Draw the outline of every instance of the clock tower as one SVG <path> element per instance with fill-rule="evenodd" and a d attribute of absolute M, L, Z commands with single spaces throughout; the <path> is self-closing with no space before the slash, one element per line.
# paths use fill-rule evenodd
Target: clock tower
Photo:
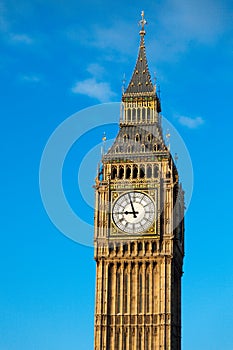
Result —
<path fill-rule="evenodd" d="M 96 268 L 95 340 L 94 350 L 181 350 L 181 282 L 184 251 L 184 197 L 177 170 L 169 150 L 164 141 L 161 123 L 161 113 L 160 99 L 152 82 L 148 67 L 145 48 L 145 19 L 142 11 L 139 52 L 135 68 L 128 86 L 123 93 L 119 132 L 112 146 L 103 157 L 101 170 L 96 179 L 95 230 L 94 237 Z"/>

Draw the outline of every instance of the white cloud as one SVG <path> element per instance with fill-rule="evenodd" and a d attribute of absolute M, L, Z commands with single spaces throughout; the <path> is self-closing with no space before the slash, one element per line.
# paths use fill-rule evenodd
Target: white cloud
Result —
<path fill-rule="evenodd" d="M 91 75 L 96 77 L 97 78 L 101 78 L 104 74 L 105 70 L 104 67 L 97 63 L 92 63 L 90 64 L 89 64 L 87 68 L 87 72 L 91 74 Z"/>
<path fill-rule="evenodd" d="M 112 51 L 117 51 L 125 54 L 126 53 L 131 54 L 133 49 L 135 48 L 135 44 L 134 39 L 130 40 L 129 41 L 129 37 L 135 38 L 134 33 L 134 26 L 131 26 L 129 22 L 117 21 L 113 22 L 112 27 L 96 27 L 94 31 L 94 39 L 91 43 L 92 45 L 101 49 L 109 48 Z"/>
<path fill-rule="evenodd" d="M 70 40 L 74 41 L 78 41 L 78 43 L 84 45 L 88 47 L 93 47 L 101 51 L 103 58 L 103 51 L 104 53 L 104 57 L 107 61 L 114 59 L 120 61 L 125 60 L 125 55 L 130 55 L 134 52 L 136 43 L 135 30 L 135 22 L 131 25 L 128 19 L 124 21 L 119 19 L 117 20 L 113 20 L 110 25 L 96 24 L 88 27 L 88 30 L 79 27 L 77 28 L 74 26 L 67 28 L 66 35 Z M 137 39 L 139 40 L 139 35 Z"/>
<path fill-rule="evenodd" d="M 37 83 L 41 82 L 42 78 L 38 75 L 34 74 L 27 74 L 29 75 L 24 75 L 20 76 L 21 81 L 27 82 L 30 83 Z"/>
<path fill-rule="evenodd" d="M 33 40 L 29 35 L 25 34 L 10 34 L 10 37 L 11 41 L 16 42 L 14 43 L 19 43 L 30 44 L 34 41 Z"/>
<path fill-rule="evenodd" d="M 194 129 L 198 127 L 204 123 L 204 119 L 202 117 L 190 118 L 192 117 L 183 116 L 179 116 L 178 119 L 179 123 L 191 129 Z"/>
<path fill-rule="evenodd" d="M 166 3 L 166 12 L 163 12 L 162 21 L 165 26 L 171 30 L 174 30 L 181 38 L 189 38 L 189 40 L 196 40 L 200 42 L 208 42 L 217 39 L 225 28 L 227 23 L 226 22 L 228 15 L 223 1 L 217 0 L 189 0 L 191 1 L 183 0 L 168 0 Z"/>
<path fill-rule="evenodd" d="M 226 32 L 232 28 L 232 9 L 228 8 L 229 6 L 225 0 L 165 0 L 161 6 L 156 6 L 157 17 L 159 21 L 157 25 L 152 23 L 152 32 L 154 29 L 156 39 L 148 42 L 148 47 L 155 48 L 157 62 L 159 60 L 166 61 L 173 61 L 177 59 L 179 55 L 187 51 L 194 44 L 212 45 L 219 41 Z M 148 13 L 148 22 L 150 16 Z"/>
<path fill-rule="evenodd" d="M 81 81 L 78 82 L 73 86 L 72 91 L 73 93 L 86 95 L 86 96 L 97 99 L 101 102 L 107 102 L 111 100 L 111 98 L 115 96 L 115 94 L 111 89 L 110 85 L 108 83 L 102 82 L 97 82 L 95 78 L 91 78 Z"/>

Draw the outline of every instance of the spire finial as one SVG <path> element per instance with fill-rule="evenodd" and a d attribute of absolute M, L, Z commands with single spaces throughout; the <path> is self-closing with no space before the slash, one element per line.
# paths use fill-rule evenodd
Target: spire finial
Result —
<path fill-rule="evenodd" d="M 147 24 L 147 20 L 146 22 L 144 15 L 144 11 L 142 11 L 141 14 L 142 19 L 139 21 L 139 25 L 141 26 L 140 35 L 143 36 L 146 34 L 145 29 L 145 24 Z"/>

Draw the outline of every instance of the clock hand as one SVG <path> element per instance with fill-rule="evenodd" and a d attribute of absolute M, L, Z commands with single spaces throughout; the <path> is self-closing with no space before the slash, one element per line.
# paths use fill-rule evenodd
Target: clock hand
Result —
<path fill-rule="evenodd" d="M 128 194 L 130 202 L 131 207 L 132 209 L 132 213 L 134 218 L 137 218 L 137 215 L 135 215 L 139 213 L 135 211 L 132 200 L 130 194 Z"/>
<path fill-rule="evenodd" d="M 128 215 L 129 214 L 139 214 L 139 212 L 135 211 L 134 212 L 126 211 L 125 212 L 123 211 L 121 212 L 115 212 L 115 214 L 122 214 L 120 215 L 124 214 Z"/>
<path fill-rule="evenodd" d="M 136 211 L 131 212 L 127 211 L 126 211 L 123 213 L 127 215 L 129 214 L 133 214 L 135 219 L 136 218 L 138 217 L 135 215 L 140 213 Z"/>

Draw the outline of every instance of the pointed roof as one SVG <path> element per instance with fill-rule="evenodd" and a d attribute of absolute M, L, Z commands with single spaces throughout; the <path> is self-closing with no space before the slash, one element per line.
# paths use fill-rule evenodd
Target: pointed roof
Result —
<path fill-rule="evenodd" d="M 142 10 L 142 19 L 140 22 L 141 26 L 140 35 L 141 36 L 138 56 L 135 68 L 129 84 L 123 96 L 132 95 L 138 94 L 155 95 L 155 88 L 152 83 L 147 61 L 145 46 L 145 40 L 144 38 L 146 33 L 144 27 L 146 23 L 145 19 L 144 18 L 144 13 Z"/>

